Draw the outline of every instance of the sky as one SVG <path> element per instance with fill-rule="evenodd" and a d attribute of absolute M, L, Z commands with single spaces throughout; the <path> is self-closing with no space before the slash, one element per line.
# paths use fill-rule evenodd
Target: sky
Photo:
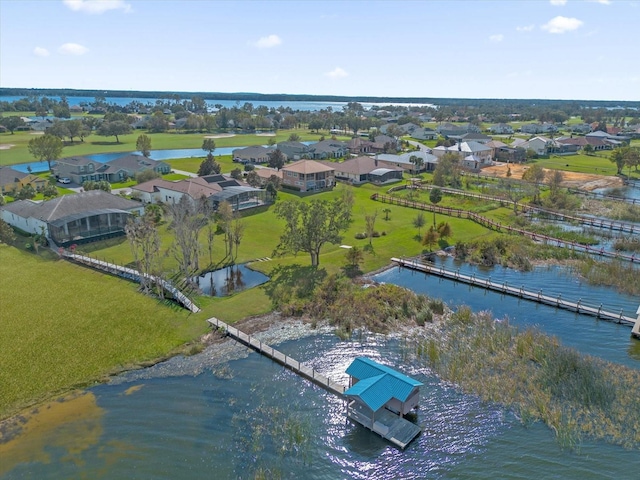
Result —
<path fill-rule="evenodd" d="M 519 98 L 640 101 L 640 0 L 533 0 L 327 1 L 85 0 L 0 0 L 0 87 L 206 92 L 244 92 L 361 96 L 452 98 Z"/>

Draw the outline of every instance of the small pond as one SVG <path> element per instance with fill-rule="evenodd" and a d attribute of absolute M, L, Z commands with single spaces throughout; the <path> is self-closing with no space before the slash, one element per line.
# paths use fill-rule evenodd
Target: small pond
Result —
<path fill-rule="evenodd" d="M 269 279 L 269 277 L 257 271 L 252 270 L 244 265 L 234 265 L 225 268 L 206 273 L 195 278 L 200 288 L 205 295 L 222 297 L 226 296 L 266 283 Z"/>

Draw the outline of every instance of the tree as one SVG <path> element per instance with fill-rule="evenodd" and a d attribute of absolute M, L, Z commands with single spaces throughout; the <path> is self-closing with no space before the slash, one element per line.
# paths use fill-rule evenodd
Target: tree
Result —
<path fill-rule="evenodd" d="M 461 183 L 460 180 L 460 173 L 459 158 L 457 154 L 450 152 L 448 152 L 440 158 L 434 171 L 433 184 L 441 186 L 451 185 L 455 188 L 459 187 Z"/>
<path fill-rule="evenodd" d="M 391 209 L 390 208 L 386 208 L 382 210 L 385 215 L 385 221 L 388 221 L 389 219 L 389 214 L 391 213 Z"/>
<path fill-rule="evenodd" d="M 4 220 L 0 219 L 0 242 L 7 244 L 11 244 L 16 239 L 15 233 L 12 227 L 7 223 Z"/>
<path fill-rule="evenodd" d="M 437 231 L 440 238 L 447 238 L 452 236 L 452 229 L 449 223 L 447 222 L 440 222 L 437 227 Z"/>
<path fill-rule="evenodd" d="M 434 188 L 432 189 L 431 189 L 429 197 L 430 201 L 433 205 L 437 205 L 442 199 L 442 191 L 438 188 Z M 436 213 L 434 208 L 433 215 L 433 225 L 435 228 L 436 222 Z"/>
<path fill-rule="evenodd" d="M 221 172 L 221 167 L 219 163 L 215 161 L 214 157 L 212 153 L 208 153 L 206 158 L 201 162 L 198 172 L 198 176 L 205 176 L 209 175 L 218 174 Z"/>
<path fill-rule="evenodd" d="M 50 172 L 51 170 L 51 163 L 59 159 L 64 145 L 60 139 L 52 135 L 46 134 L 32 139 L 28 142 L 28 149 L 31 155 L 39 161 L 47 161 Z"/>
<path fill-rule="evenodd" d="M 97 131 L 98 135 L 105 136 L 115 136 L 116 140 L 116 143 L 120 143 L 119 136 L 128 134 L 132 132 L 132 126 L 125 121 L 117 120 L 115 121 L 105 121 L 99 126 Z"/>
<path fill-rule="evenodd" d="M 152 216 L 146 214 L 141 217 L 134 217 L 130 218 L 125 227 L 125 231 L 137 269 L 140 273 L 140 281 L 141 289 L 146 293 L 150 293 L 153 283 L 153 277 L 159 277 L 160 273 L 161 248 L 161 240 L 157 229 L 157 225 Z M 164 291 L 161 287 L 158 291 Z"/>
<path fill-rule="evenodd" d="M 550 191 L 550 195 L 552 199 L 556 198 L 559 192 L 560 186 L 564 179 L 563 173 L 559 170 L 553 170 L 548 172 L 547 173 L 547 181 L 549 185 Z"/>
<path fill-rule="evenodd" d="M 45 199 L 53 198 L 58 196 L 59 192 L 55 185 L 49 184 L 43 189 L 42 193 Z"/>
<path fill-rule="evenodd" d="M 502 190 L 504 194 L 513 204 L 514 213 L 517 213 L 518 202 L 524 198 L 527 194 L 526 189 L 519 182 L 506 178 L 500 182 L 499 186 Z"/>
<path fill-rule="evenodd" d="M 237 167 L 230 172 L 231 177 L 237 180 L 241 180 L 243 175 L 242 174 L 242 170 L 239 168 Z"/>
<path fill-rule="evenodd" d="M 540 203 L 540 187 L 545 178 L 545 172 L 543 168 L 538 164 L 534 164 L 527 169 L 522 176 L 523 180 L 533 185 L 535 189 L 534 194 L 534 203 Z"/>
<path fill-rule="evenodd" d="M 346 259 L 348 269 L 354 270 L 355 271 L 359 270 L 359 266 L 364 260 L 364 254 L 363 250 L 356 246 L 352 246 L 354 247 L 347 249 L 345 256 L 345 261 Z"/>
<path fill-rule="evenodd" d="M 13 136 L 15 130 L 20 127 L 25 125 L 25 124 L 21 117 L 17 116 L 7 116 L 9 117 L 2 118 L 0 123 L 6 127 L 10 132 Z"/>
<path fill-rule="evenodd" d="M 36 192 L 34 188 L 31 184 L 27 184 L 18 191 L 18 193 L 14 197 L 18 200 L 32 199 L 36 196 Z"/>
<path fill-rule="evenodd" d="M 255 170 L 249 171 L 246 177 L 246 181 L 250 186 L 255 188 L 259 188 L 261 184 L 261 180 L 260 177 Z"/>
<path fill-rule="evenodd" d="M 594 147 L 590 144 L 588 144 L 583 147 L 583 152 L 587 155 L 592 155 L 594 152 Z"/>
<path fill-rule="evenodd" d="M 280 170 L 284 166 L 285 162 L 285 157 L 282 151 L 278 149 L 276 149 L 268 153 L 268 166 L 277 170 Z"/>
<path fill-rule="evenodd" d="M 237 258 L 238 254 L 238 249 L 244 234 L 245 226 L 240 217 L 236 213 L 234 220 L 232 224 L 231 235 L 233 244 L 235 247 L 235 255 L 233 259 Z"/>
<path fill-rule="evenodd" d="M 365 214 L 365 229 L 367 237 L 369 240 L 369 246 L 373 245 L 372 244 L 372 239 L 375 233 L 375 221 L 376 221 L 378 213 L 376 209 L 373 214 Z"/>
<path fill-rule="evenodd" d="M 617 170 L 618 175 L 622 174 L 623 167 L 625 166 L 625 153 L 623 148 L 618 147 L 613 150 L 610 156 L 610 161 L 616 164 Z"/>
<path fill-rule="evenodd" d="M 429 230 L 426 232 L 421 244 L 429 246 L 431 250 L 433 245 L 434 244 L 438 241 L 439 237 L 439 236 L 438 232 L 435 226 L 430 226 Z"/>
<path fill-rule="evenodd" d="M 165 132 L 169 127 L 169 122 L 165 115 L 161 112 L 157 111 L 150 117 L 148 121 L 147 126 L 150 132 L 154 133 L 158 133 Z"/>
<path fill-rule="evenodd" d="M 291 142 L 298 142 L 301 140 L 300 136 L 296 133 L 291 133 L 288 138 L 288 141 Z"/>
<path fill-rule="evenodd" d="M 151 148 L 151 140 L 149 136 L 143 134 L 143 135 L 138 136 L 136 143 L 136 149 L 145 157 L 149 157 Z"/>
<path fill-rule="evenodd" d="M 418 230 L 418 236 L 420 236 L 420 232 L 422 227 L 424 227 L 425 223 L 426 223 L 424 215 L 424 214 L 425 213 L 419 212 L 413 220 L 413 226 L 417 228 Z"/>
<path fill-rule="evenodd" d="M 226 256 L 232 255 L 233 249 L 232 223 L 234 216 L 233 208 L 230 203 L 226 201 L 222 201 L 218 207 L 217 213 L 219 226 L 224 233 L 225 255 Z"/>
<path fill-rule="evenodd" d="M 139 184 L 161 177 L 160 173 L 152 169 L 147 169 L 142 171 L 135 174 L 135 179 L 138 185 Z"/>
<path fill-rule="evenodd" d="M 67 121 L 54 120 L 52 125 L 47 129 L 47 134 L 55 136 L 59 138 L 64 141 L 64 138 L 70 135 L 67 124 Z"/>
<path fill-rule="evenodd" d="M 191 278 L 199 268 L 199 258 L 200 250 L 199 235 L 201 230 L 207 224 L 208 220 L 204 206 L 205 202 L 193 201 L 185 195 L 177 203 L 168 205 L 168 211 L 172 219 L 170 228 L 174 233 L 174 241 L 171 247 L 174 257 L 178 263 L 180 271 L 185 279 L 189 282 Z"/>
<path fill-rule="evenodd" d="M 216 148 L 216 144 L 214 139 L 210 138 L 205 138 L 203 141 L 202 147 L 201 148 L 205 151 L 212 155 Z"/>
<path fill-rule="evenodd" d="M 417 173 L 421 171 L 422 167 L 424 164 L 424 159 L 418 156 L 414 155 L 412 155 L 409 160 L 415 167 L 415 172 Z"/>
<path fill-rule="evenodd" d="M 338 244 L 342 241 L 342 233 L 348 228 L 350 213 L 340 199 L 335 199 L 331 201 L 314 199 L 307 202 L 289 200 L 277 204 L 275 210 L 276 215 L 285 221 L 285 229 L 274 254 L 282 254 L 289 251 L 295 254 L 301 251 L 310 254 L 312 267 L 317 267 L 320 261 L 319 257 L 321 249 L 325 243 Z"/>

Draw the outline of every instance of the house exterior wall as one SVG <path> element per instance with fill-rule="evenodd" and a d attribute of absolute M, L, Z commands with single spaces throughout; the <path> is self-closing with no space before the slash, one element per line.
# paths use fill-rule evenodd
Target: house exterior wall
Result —
<path fill-rule="evenodd" d="M 1 217 L 6 223 L 27 233 L 40 234 L 44 227 L 45 234 L 48 235 L 48 226 L 46 222 L 30 217 L 25 218 L 2 209 L 1 213 Z"/>

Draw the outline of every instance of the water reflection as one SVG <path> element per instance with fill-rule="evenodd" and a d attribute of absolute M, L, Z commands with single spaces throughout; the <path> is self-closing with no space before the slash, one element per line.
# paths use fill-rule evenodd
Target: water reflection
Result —
<path fill-rule="evenodd" d="M 199 287 L 205 295 L 223 297 L 250 288 L 260 285 L 268 281 L 269 277 L 261 273 L 251 269 L 244 265 L 234 265 L 228 267 L 207 273 L 195 278 Z"/>

